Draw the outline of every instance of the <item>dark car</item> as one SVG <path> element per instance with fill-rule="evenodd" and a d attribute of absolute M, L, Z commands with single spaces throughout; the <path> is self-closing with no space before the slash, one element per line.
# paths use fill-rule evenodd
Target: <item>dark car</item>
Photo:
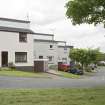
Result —
<path fill-rule="evenodd" d="M 71 69 L 70 68 L 69 73 L 80 75 L 83 75 L 83 70 L 81 70 L 74 68 L 76 69 Z"/>

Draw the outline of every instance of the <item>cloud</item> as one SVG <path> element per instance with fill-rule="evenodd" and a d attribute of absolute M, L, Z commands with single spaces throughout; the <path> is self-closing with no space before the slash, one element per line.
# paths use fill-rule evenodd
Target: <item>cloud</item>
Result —
<path fill-rule="evenodd" d="M 68 2 L 65 0 L 0 0 L 0 17 L 14 18 L 18 19 L 22 19 L 26 20 L 27 18 L 27 14 L 29 14 L 29 17 L 32 22 L 31 23 L 31 28 L 36 32 L 50 33 L 54 33 L 55 35 L 55 39 L 58 40 L 63 40 L 68 42 L 68 44 L 75 45 L 73 46 L 85 48 L 88 47 L 100 47 L 101 49 L 101 50 L 105 51 L 104 48 L 105 50 L 104 44 L 105 46 L 105 40 L 104 36 L 105 34 L 105 30 L 102 25 L 98 25 L 97 27 L 92 26 L 94 25 L 89 25 L 85 24 L 81 25 L 73 26 L 70 20 L 67 20 L 65 14 L 66 11 L 64 7 L 66 2 Z"/>

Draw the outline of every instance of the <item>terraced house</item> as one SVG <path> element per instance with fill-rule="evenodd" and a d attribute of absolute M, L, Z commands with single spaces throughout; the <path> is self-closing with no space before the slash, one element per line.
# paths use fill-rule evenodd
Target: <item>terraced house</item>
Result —
<path fill-rule="evenodd" d="M 5 67 L 9 65 L 7 64 L 12 62 L 17 68 L 21 68 L 28 69 L 33 67 L 33 36 L 34 32 L 31 30 L 30 29 L 30 21 L 17 20 L 13 19 L 4 18 L 0 18 L 0 67 Z"/>
<path fill-rule="evenodd" d="M 73 47 L 71 46 L 66 46 L 66 42 L 64 41 L 55 41 L 54 39 L 54 35 L 50 34 L 37 33 L 33 32 L 30 28 L 30 21 L 19 20 L 13 19 L 4 18 L 0 18 L 0 67 L 8 67 L 9 62 L 10 63 L 12 63 L 17 67 L 15 68 L 27 70 L 32 70 L 34 65 L 34 60 L 37 59 L 48 59 L 49 66 L 50 65 L 57 65 L 58 63 L 58 61 L 62 61 L 65 63 L 69 63 L 70 60 L 68 56 L 69 54 L 69 50 Z M 63 46 L 59 45 L 59 43 L 63 43 Z"/>
<path fill-rule="evenodd" d="M 54 40 L 54 35 L 50 34 L 36 33 L 34 35 L 34 59 L 48 59 L 49 62 L 47 63 L 50 65 L 57 65 L 59 61 L 64 63 L 69 64 L 70 62 L 69 53 L 70 49 L 74 48 L 72 47 L 74 46 L 67 46 L 65 41 L 58 41 Z"/>

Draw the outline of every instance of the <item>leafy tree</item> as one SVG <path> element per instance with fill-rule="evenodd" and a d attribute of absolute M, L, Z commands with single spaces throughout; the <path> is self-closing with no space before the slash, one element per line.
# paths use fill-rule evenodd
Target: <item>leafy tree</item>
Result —
<path fill-rule="evenodd" d="M 104 24 L 104 28 L 105 26 L 105 0 L 69 0 L 66 5 L 67 10 L 66 12 L 66 16 L 71 19 L 71 20 L 73 24 L 73 25 L 85 23 L 97 25 L 99 22 L 99 24 L 102 23 Z"/>
<path fill-rule="evenodd" d="M 81 63 L 82 67 L 83 70 L 84 63 L 85 65 L 86 57 L 87 53 L 86 55 L 87 51 L 84 49 L 73 49 L 71 50 L 70 51 L 70 55 L 69 56 L 72 60 L 76 62 Z"/>
<path fill-rule="evenodd" d="M 102 58 L 100 57 L 101 53 L 99 51 L 99 49 L 74 49 L 70 50 L 70 52 L 69 57 L 73 60 L 79 63 L 81 63 L 82 67 L 83 70 L 84 65 L 86 68 L 89 64 L 93 63 L 97 63 L 98 60 Z"/>
<path fill-rule="evenodd" d="M 99 54 L 98 52 L 97 58 L 97 62 L 96 63 L 100 61 L 105 61 L 105 53 L 100 52 Z"/>

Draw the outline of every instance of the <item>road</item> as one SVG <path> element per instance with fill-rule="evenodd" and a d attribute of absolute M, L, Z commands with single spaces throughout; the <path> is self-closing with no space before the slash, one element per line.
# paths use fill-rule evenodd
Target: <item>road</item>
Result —
<path fill-rule="evenodd" d="M 99 68 L 101 69 L 96 72 L 96 74 L 95 72 L 93 76 L 87 76 L 80 79 L 75 79 L 61 78 L 63 77 L 59 78 L 52 78 L 54 79 L 47 78 L 49 79 L 45 78 L 47 79 L 43 78 L 28 78 L 16 77 L 0 76 L 0 88 L 17 88 L 15 89 L 22 88 L 85 88 L 92 87 L 101 86 L 105 86 L 105 68 L 103 67 L 104 68 Z"/>

